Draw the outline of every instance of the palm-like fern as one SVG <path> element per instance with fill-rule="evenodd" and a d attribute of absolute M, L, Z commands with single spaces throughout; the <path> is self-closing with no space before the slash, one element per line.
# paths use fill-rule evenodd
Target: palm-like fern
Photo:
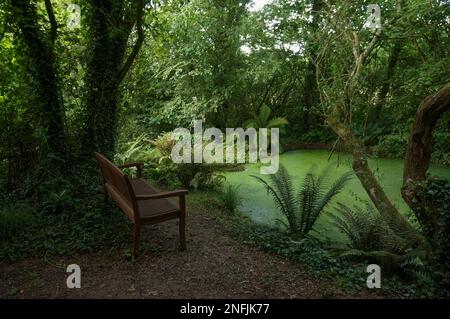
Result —
<path fill-rule="evenodd" d="M 341 252 L 341 257 L 361 257 L 371 259 L 390 268 L 403 268 L 412 266 L 417 269 L 426 258 L 428 248 L 422 245 L 423 241 L 416 240 L 421 237 L 419 232 L 409 227 L 401 227 L 401 225 L 393 224 L 388 218 L 378 213 L 374 207 L 367 202 L 365 209 L 357 206 L 350 208 L 339 202 L 336 209 L 338 214 L 331 215 L 337 228 L 348 238 L 348 245 Z"/>
<path fill-rule="evenodd" d="M 292 235 L 298 238 L 304 237 L 310 232 L 321 213 L 323 212 L 331 201 L 343 188 L 352 176 L 351 172 L 346 173 L 340 177 L 329 187 L 327 187 L 328 168 L 323 171 L 319 176 L 315 176 L 312 170 L 306 175 L 297 194 L 295 193 L 291 177 L 283 165 L 280 165 L 278 172 L 269 176 L 269 182 L 258 176 L 252 176 L 263 184 L 268 192 L 272 197 L 276 206 L 282 214 L 286 217 L 287 223 L 286 225 Z"/>
<path fill-rule="evenodd" d="M 248 120 L 244 123 L 244 127 L 249 128 L 253 128 L 257 129 L 261 128 L 265 128 L 269 129 L 274 128 L 278 128 L 280 131 L 280 133 L 284 133 L 285 127 L 288 123 L 287 119 L 283 117 L 279 117 L 271 119 L 270 118 L 272 111 L 267 105 L 263 104 L 260 109 L 258 114 L 254 114 L 252 118 Z"/>

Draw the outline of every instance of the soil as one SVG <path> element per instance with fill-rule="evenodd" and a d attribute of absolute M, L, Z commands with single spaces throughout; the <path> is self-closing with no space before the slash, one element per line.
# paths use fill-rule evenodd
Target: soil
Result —
<path fill-rule="evenodd" d="M 241 298 L 373 298 L 373 294 L 366 290 L 354 295 L 345 292 L 334 283 L 319 280 L 310 275 L 302 265 L 287 261 L 278 256 L 262 252 L 230 237 L 218 221 L 205 212 L 199 212 L 188 215 L 187 242 L 187 251 L 179 252 L 178 247 L 177 220 L 146 227 L 142 234 L 142 252 L 138 260 L 131 262 L 122 252 L 89 254 L 70 257 L 58 257 L 46 262 L 41 258 L 29 258 L 13 263 L 0 263 L 0 297 L 7 298 Z M 74 263 L 81 267 L 81 289 L 68 289 L 66 285 L 66 266 Z"/>

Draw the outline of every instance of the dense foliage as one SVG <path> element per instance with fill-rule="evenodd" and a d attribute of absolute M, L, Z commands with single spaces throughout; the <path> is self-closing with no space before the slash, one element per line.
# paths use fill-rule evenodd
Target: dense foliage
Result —
<path fill-rule="evenodd" d="M 320 144 L 352 154 L 354 172 L 372 200 L 369 209 L 354 208 L 349 204 L 334 209 L 337 225 L 349 240 L 346 254 L 383 262 L 389 255 L 398 272 L 410 265 L 433 266 L 433 279 L 448 285 L 450 236 L 449 180 L 420 180 L 414 199 L 424 211 L 415 211 L 414 222 L 403 216 L 389 200 L 368 163 L 369 156 L 404 158 L 408 143 L 416 138 L 410 134 L 415 115 L 422 101 L 433 103 L 433 94 L 448 87 L 450 64 L 450 14 L 447 0 L 380 0 L 382 29 L 364 28 L 370 1 L 272 0 L 259 11 L 251 10 L 251 0 L 83 0 L 73 1 L 81 10 L 80 24 L 75 26 L 68 23 L 71 14 L 64 0 L 1 0 L 0 5 L 0 247 L 0 257 L 13 259 L 27 254 L 63 254 L 121 247 L 126 239 L 113 236 L 117 227 L 129 227 L 115 210 L 106 215 L 100 186 L 101 180 L 91 153 L 98 150 L 117 162 L 141 161 L 147 164 L 143 174 L 164 187 L 184 187 L 196 190 L 218 192 L 223 208 L 236 213 L 242 201 L 238 186 L 223 183 L 220 169 L 243 169 L 242 165 L 176 164 L 169 157 L 174 142 L 169 132 L 178 127 L 192 128 L 194 119 L 204 120 L 204 127 L 280 128 L 282 144 Z M 306 175 L 300 190 L 294 190 L 290 178 L 281 165 L 279 173 L 270 177 L 272 184 L 258 177 L 274 198 L 285 217 L 292 236 L 305 239 L 305 246 L 292 243 L 286 233 L 271 229 L 253 229 L 249 236 L 264 249 L 306 262 L 321 253 L 313 267 L 334 267 L 340 260 L 323 244 L 314 252 L 316 242 L 308 236 L 316 220 L 350 177 L 346 174 L 328 189 L 324 185 L 324 176 Z M 450 112 L 446 104 L 431 130 L 432 162 L 450 165 Z"/>
<path fill-rule="evenodd" d="M 449 272 L 450 258 L 448 253 L 450 248 L 450 218 L 448 213 L 450 210 L 450 181 L 443 179 L 430 177 L 420 185 L 421 189 L 415 201 L 420 207 L 424 203 L 433 203 L 433 207 L 427 206 L 427 217 L 435 222 L 437 229 L 433 229 L 427 220 L 421 220 L 422 229 L 424 234 L 432 244 L 434 252 L 432 263 L 436 269 L 436 273 L 443 285 L 450 285 Z M 422 219 L 426 216 L 419 215 Z"/>
<path fill-rule="evenodd" d="M 400 268 L 405 272 L 416 273 L 422 271 L 429 252 L 427 247 L 423 245 L 418 245 L 416 238 L 418 231 L 413 229 L 404 229 L 397 227 L 391 223 L 380 214 L 367 202 L 364 208 L 356 206 L 352 209 L 340 203 L 337 210 L 337 214 L 333 216 L 335 223 L 339 230 L 345 234 L 348 239 L 348 246 L 342 249 L 341 257 L 347 257 L 364 258 L 381 265 L 386 269 L 394 270 Z"/>

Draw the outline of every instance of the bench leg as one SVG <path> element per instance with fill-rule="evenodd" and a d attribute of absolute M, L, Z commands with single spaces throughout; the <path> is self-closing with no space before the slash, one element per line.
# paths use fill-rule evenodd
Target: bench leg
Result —
<path fill-rule="evenodd" d="M 185 231 L 185 218 L 181 217 L 180 216 L 179 227 L 180 244 L 180 248 L 182 251 L 186 250 L 186 246 Z"/>
<path fill-rule="evenodd" d="M 136 224 L 134 224 L 134 231 L 133 238 L 134 242 L 133 253 L 134 257 L 136 257 L 139 249 L 140 235 L 141 228 L 140 225 Z"/>
<path fill-rule="evenodd" d="M 181 210 L 179 222 L 179 228 L 180 244 L 180 248 L 182 251 L 186 250 L 186 243 L 185 232 L 186 216 L 186 212 L 185 197 L 181 195 L 180 200 L 180 208 Z"/>
<path fill-rule="evenodd" d="M 106 186 L 105 181 L 104 181 L 103 185 L 102 189 L 103 188 L 104 197 L 106 204 L 108 201 L 109 197 Z"/>
<path fill-rule="evenodd" d="M 104 203 L 106 212 L 111 213 L 112 213 L 112 207 L 113 206 L 109 205 L 109 195 L 105 186 L 103 186 L 104 199 Z"/>

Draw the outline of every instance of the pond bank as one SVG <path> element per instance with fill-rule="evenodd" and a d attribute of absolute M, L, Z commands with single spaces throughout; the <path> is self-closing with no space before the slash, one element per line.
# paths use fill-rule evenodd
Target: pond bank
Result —
<path fill-rule="evenodd" d="M 241 185 L 240 190 L 244 201 L 240 208 L 243 212 L 247 214 L 256 222 L 272 225 L 281 217 L 272 200 L 267 194 L 263 186 L 250 175 L 256 175 L 264 178 L 268 177 L 259 174 L 259 164 L 248 164 L 244 172 L 225 172 L 225 176 L 230 183 Z M 318 172 L 331 164 L 330 175 L 330 181 L 347 171 L 351 171 L 352 156 L 348 154 L 336 153 L 330 159 L 330 152 L 323 150 L 298 150 L 284 153 L 280 157 L 280 163 L 284 165 L 293 178 L 294 186 L 298 187 L 302 179 L 313 166 Z M 399 208 L 401 212 L 406 214 L 409 210 L 401 197 L 400 191 L 403 179 L 403 160 L 374 158 L 369 158 L 369 163 L 375 174 L 393 203 Z M 370 200 L 359 182 L 355 177 L 336 198 L 335 203 L 340 202 L 349 206 L 364 206 L 364 202 Z M 332 240 L 343 241 L 343 237 L 330 222 L 330 217 L 325 214 L 319 218 L 317 229 L 326 237 Z M 442 165 L 431 165 L 430 172 L 438 176 L 450 178 L 450 168 Z"/>

